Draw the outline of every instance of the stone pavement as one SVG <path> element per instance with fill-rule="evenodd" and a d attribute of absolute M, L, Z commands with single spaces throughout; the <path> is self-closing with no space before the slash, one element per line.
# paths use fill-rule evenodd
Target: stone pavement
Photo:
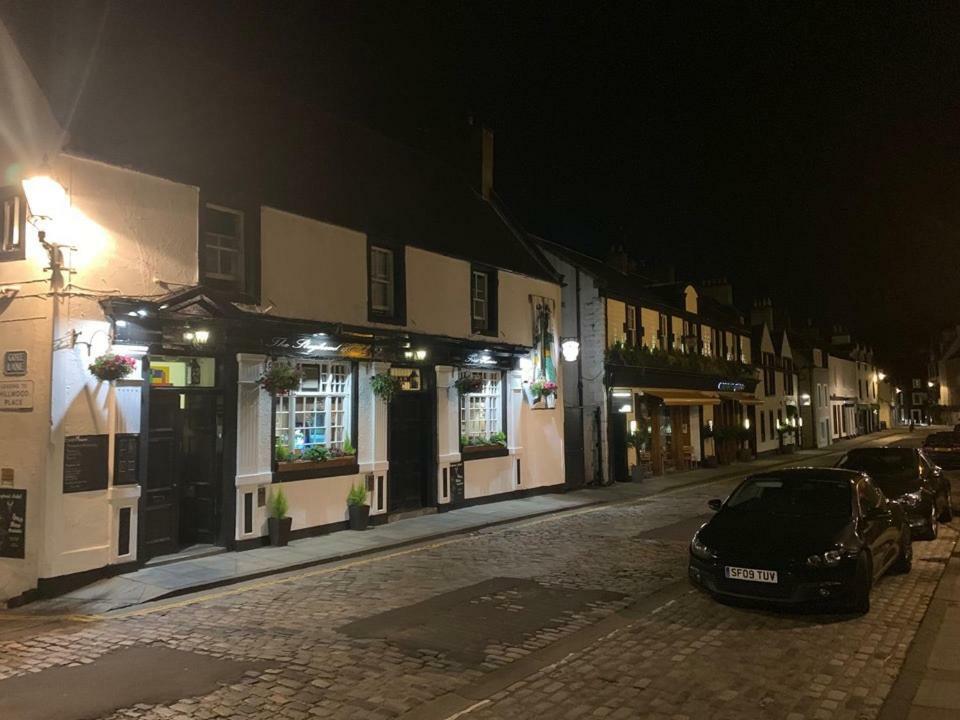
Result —
<path fill-rule="evenodd" d="M 118 611 L 74 623 L 60 619 L 6 636 L 0 622 L 0 719 L 22 720 L 13 710 L 29 705 L 32 716 L 47 720 L 140 719 L 206 720 L 232 718 L 465 720 L 499 718 L 649 717 L 654 718 L 875 718 L 897 675 L 954 548 L 960 520 L 947 527 L 938 541 L 917 543 L 914 572 L 882 579 L 873 592 L 873 611 L 866 617 L 768 610 L 720 604 L 690 589 L 685 577 L 689 534 L 706 512 L 706 499 L 730 491 L 737 477 L 629 501 L 591 506 Z M 158 699 L 152 678 L 177 676 L 178 653 L 251 665 L 240 677 L 226 673 L 214 688 L 166 688 Z M 66 708 L 59 699 L 64 668 L 102 668 L 87 676 L 101 679 L 96 712 L 78 702 Z M 123 662 L 128 651 L 150 649 L 153 667 Z"/>
<path fill-rule="evenodd" d="M 648 479 L 638 483 L 618 483 L 608 487 L 593 487 L 571 492 L 542 495 L 475 506 L 401 521 L 371 528 L 363 532 L 344 531 L 296 541 L 283 548 L 271 547 L 192 558 L 158 566 L 148 566 L 74 590 L 60 597 L 31 604 L 25 610 L 32 614 L 76 614 L 93 615 L 164 598 L 404 546 L 505 523 L 602 503 L 628 502 L 687 486 L 718 481 L 780 466 L 824 462 L 855 445 L 891 442 L 912 436 L 904 430 L 890 430 L 840 442 L 825 450 L 801 451 L 791 455 L 769 455 L 750 462 L 709 469 L 705 468 Z"/>

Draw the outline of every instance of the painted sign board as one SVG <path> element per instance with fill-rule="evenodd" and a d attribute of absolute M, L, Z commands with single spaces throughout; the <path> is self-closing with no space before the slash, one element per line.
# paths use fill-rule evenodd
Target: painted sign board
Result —
<path fill-rule="evenodd" d="M 455 504 L 462 503 L 465 499 L 465 480 L 464 469 L 465 467 L 463 462 L 450 464 L 450 480 L 451 484 L 450 491 L 450 496 L 451 504 Z"/>
<path fill-rule="evenodd" d="M 135 434 L 119 434 L 115 436 L 114 469 L 114 485 L 129 485 L 138 483 L 139 436 Z"/>
<path fill-rule="evenodd" d="M 20 559 L 25 559 L 26 495 L 26 490 L 22 489 L 2 488 L 0 492 L 0 557 Z"/>
<path fill-rule="evenodd" d="M 4 368 L 3 372 L 5 376 L 21 376 L 27 374 L 28 364 L 28 355 L 27 351 L 21 350 L 16 351 L 8 351 L 4 353 Z"/>
<path fill-rule="evenodd" d="M 108 484 L 107 469 L 108 449 L 108 435 L 79 435 L 66 437 L 64 443 L 63 478 L 63 493 L 73 493 L 107 489 Z"/>
<path fill-rule="evenodd" d="M 0 410 L 6 411 L 17 410 L 29 410 L 33 408 L 34 381 L 30 380 L 22 380 L 20 381 L 0 381 Z"/>

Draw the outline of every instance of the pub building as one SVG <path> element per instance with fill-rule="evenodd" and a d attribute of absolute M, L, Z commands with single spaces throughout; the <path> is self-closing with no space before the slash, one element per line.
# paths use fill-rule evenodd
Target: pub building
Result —
<path fill-rule="evenodd" d="M 563 386 L 558 360 L 561 314 L 559 277 L 493 193 L 493 134 L 476 124 L 463 127 L 464 162 L 449 166 L 366 128 L 320 112 L 305 118 L 297 99 L 244 77 L 212 79 L 202 73 L 169 74 L 163 61 L 146 66 L 117 63 L 108 83 L 93 70 L 79 106 L 57 93 L 56 65 L 20 52 L 20 47 L 49 47 L 26 26 L 11 30 L 0 21 L 0 95 L 19 99 L 0 143 L 4 232 L 0 249 L 0 316 L 6 373 L 0 380 L 0 489 L 7 502 L 0 545 L 0 601 L 25 602 L 153 561 L 172 561 L 194 551 L 240 550 L 267 543 L 268 506 L 279 485 L 288 499 L 293 538 L 346 529 L 350 489 L 365 485 L 373 523 L 564 487 Z M 185 97 L 217 97 L 218 113 L 199 115 L 162 103 L 123 103 L 123 121 L 104 125 L 98 112 L 117 103 L 117 87 L 172 88 Z M 261 386 L 260 379 L 284 362 L 298 364 L 302 379 L 289 394 L 275 396 Z M 132 374 L 108 379 L 91 369 L 113 352 L 133 359 Z M 375 377 L 400 379 L 390 403 L 374 393 Z"/>
<path fill-rule="evenodd" d="M 738 453 L 754 455 L 758 373 L 751 361 L 750 329 L 733 303 L 732 288 L 725 280 L 696 285 L 640 272 L 621 248 L 614 248 L 604 261 L 536 237 L 537 243 L 564 279 L 562 336 L 579 339 L 579 361 L 563 365 L 566 422 L 567 484 L 576 485 L 589 481 L 627 481 L 733 461 Z"/>

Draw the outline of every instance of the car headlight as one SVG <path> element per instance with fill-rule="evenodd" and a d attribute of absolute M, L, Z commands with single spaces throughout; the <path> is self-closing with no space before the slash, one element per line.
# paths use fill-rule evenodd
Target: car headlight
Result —
<path fill-rule="evenodd" d="M 830 550 L 820 554 L 815 554 L 808 557 L 805 562 L 808 567 L 819 567 L 823 566 L 830 567 L 834 567 L 838 565 L 843 557 L 843 553 L 839 550 Z"/>
<path fill-rule="evenodd" d="M 692 539 L 690 547 L 691 553 L 696 557 L 703 560 L 712 560 L 717 557 L 716 553 L 700 540 L 698 533 Z"/>

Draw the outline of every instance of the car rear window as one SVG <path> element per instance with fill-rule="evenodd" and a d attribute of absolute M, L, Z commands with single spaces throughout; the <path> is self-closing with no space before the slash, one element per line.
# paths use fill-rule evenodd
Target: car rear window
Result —
<path fill-rule="evenodd" d="M 951 433 L 944 432 L 940 433 L 934 433 L 928 436 L 924 442 L 924 447 L 931 447 L 954 448 L 960 447 L 960 433 Z"/>
<path fill-rule="evenodd" d="M 906 470 L 916 470 L 918 462 L 915 451 L 911 449 L 901 448 L 871 448 L 851 450 L 838 466 L 843 468 L 861 471 L 873 475 L 885 475 L 902 472 Z"/>
<path fill-rule="evenodd" d="M 761 476 L 746 479 L 727 500 L 724 507 L 739 511 L 758 512 L 794 516 L 847 516 L 851 514 L 851 495 L 850 484 L 848 478 L 812 477 L 797 478 L 793 477 Z"/>

